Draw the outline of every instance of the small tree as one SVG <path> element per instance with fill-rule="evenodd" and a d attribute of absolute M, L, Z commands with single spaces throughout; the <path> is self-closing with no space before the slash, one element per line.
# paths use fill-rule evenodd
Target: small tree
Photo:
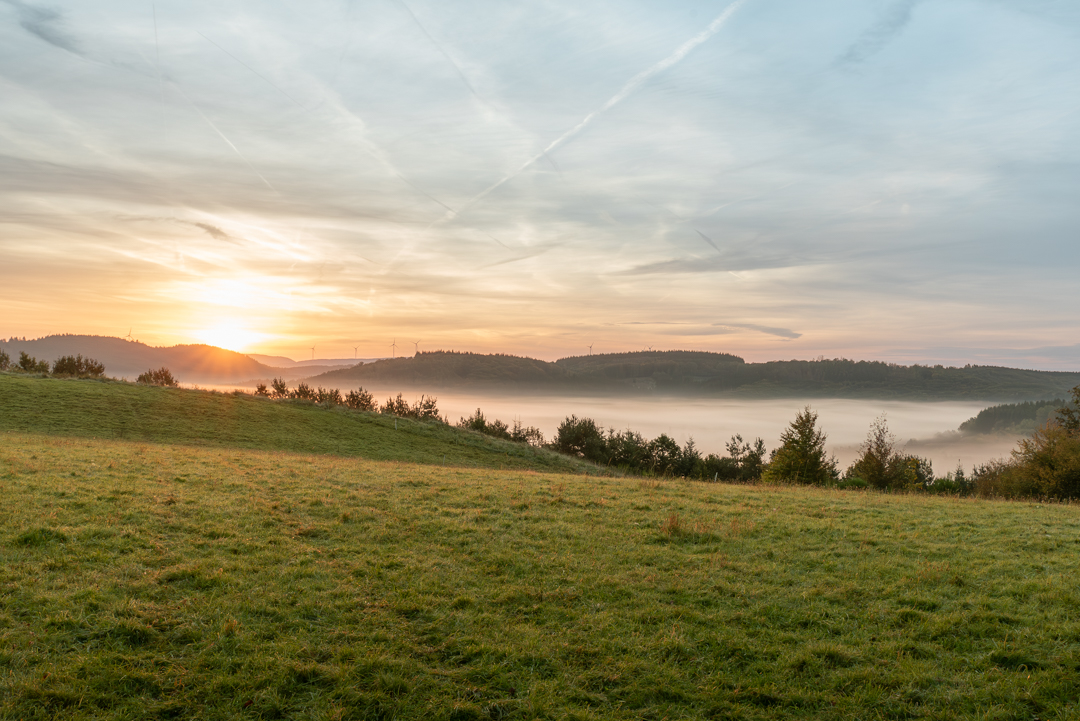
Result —
<path fill-rule="evenodd" d="M 443 421 L 440 415 L 437 405 L 437 397 L 422 395 L 420 399 L 414 403 L 411 409 L 409 415 L 414 418 L 419 420 L 436 421 Z"/>
<path fill-rule="evenodd" d="M 845 471 L 845 479 L 860 479 L 869 485 L 880 490 L 891 489 L 911 489 L 924 488 L 934 481 L 932 466 L 928 460 L 912 455 L 898 452 L 895 447 L 895 437 L 888 429 L 885 416 L 883 414 L 873 422 L 867 437 L 860 449 L 861 456 Z"/>
<path fill-rule="evenodd" d="M 0 349 L 0 371 L 5 371 L 9 369 L 11 365 L 11 360 L 8 354 L 4 351 Z"/>
<path fill-rule="evenodd" d="M 763 475 L 763 479 L 769 482 L 790 482 L 804 484 L 824 485 L 836 480 L 839 476 L 836 458 L 826 458 L 825 446 L 826 434 L 816 426 L 818 415 L 807 405 L 781 435 L 781 446 L 773 451 L 768 466 Z"/>
<path fill-rule="evenodd" d="M 408 417 L 411 409 L 407 401 L 404 400 L 403 396 L 400 392 L 396 398 L 388 398 L 380 409 L 380 413 L 402 417 Z"/>
<path fill-rule="evenodd" d="M 283 378 L 274 378 L 271 383 L 271 397 L 280 399 L 283 398 L 287 398 L 291 395 L 286 382 Z"/>
<path fill-rule="evenodd" d="M 760 480 L 764 471 L 765 465 L 766 448 L 764 442 L 759 436 L 753 444 L 745 442 L 740 434 L 736 434 L 726 445 L 726 450 L 737 468 L 737 480 L 746 483 L 751 483 Z"/>
<path fill-rule="evenodd" d="M 171 387 L 177 387 L 178 383 L 168 368 L 164 367 L 156 370 L 149 370 L 141 374 L 137 378 L 137 383 L 144 384 Z"/>
<path fill-rule="evenodd" d="M 519 420 L 515 420 L 512 428 L 510 431 L 510 439 L 516 442 L 523 443 L 536 447 L 541 447 L 544 443 L 544 437 L 539 428 L 531 426 L 524 427 Z"/>
<path fill-rule="evenodd" d="M 605 462 L 605 449 L 604 437 L 601 430 L 593 420 L 588 418 L 578 419 L 574 414 L 564 420 L 557 430 L 553 444 L 555 449 L 563 453 L 580 457 L 596 462 Z"/>
<path fill-rule="evenodd" d="M 372 394 L 361 387 L 357 390 L 348 392 L 345 397 L 344 404 L 348 407 L 354 410 L 367 411 L 373 411 L 377 410 L 377 404 Z"/>
<path fill-rule="evenodd" d="M 1070 390 L 1072 398 L 1070 406 L 1065 406 L 1057 409 L 1058 420 L 1061 427 L 1067 434 L 1080 437 L 1080 384 Z"/>
<path fill-rule="evenodd" d="M 24 352 L 20 352 L 18 367 L 25 372 L 32 373 L 40 373 L 49 374 L 49 365 L 47 361 L 40 361 Z"/>
<path fill-rule="evenodd" d="M 60 375 L 80 377 L 100 377 L 104 375 L 104 365 L 94 359 L 85 358 L 79 354 L 75 356 L 62 356 L 53 363 L 52 375 Z"/>
<path fill-rule="evenodd" d="M 265 383 L 259 382 L 257 385 L 254 395 L 258 397 L 270 397 L 270 391 Z"/>
<path fill-rule="evenodd" d="M 343 404 L 343 400 L 338 389 L 325 389 L 319 386 L 315 392 L 315 400 L 319 403 L 325 404 L 330 407 Z"/>
<path fill-rule="evenodd" d="M 316 391 L 314 390 L 304 382 L 299 382 L 295 390 L 290 393 L 290 398 L 305 400 L 316 400 Z"/>

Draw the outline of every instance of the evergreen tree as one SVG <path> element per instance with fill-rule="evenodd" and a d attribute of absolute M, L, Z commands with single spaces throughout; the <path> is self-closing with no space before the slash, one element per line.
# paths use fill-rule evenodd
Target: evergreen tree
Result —
<path fill-rule="evenodd" d="M 774 450 L 763 477 L 766 482 L 790 482 L 794 483 L 824 485 L 836 480 L 839 476 L 836 458 L 826 458 L 825 446 L 826 434 L 816 426 L 818 415 L 807 406 L 781 435 L 781 446 Z"/>

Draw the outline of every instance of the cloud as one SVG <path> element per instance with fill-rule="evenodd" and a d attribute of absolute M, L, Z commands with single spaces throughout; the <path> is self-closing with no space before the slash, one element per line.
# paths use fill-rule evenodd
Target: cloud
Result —
<path fill-rule="evenodd" d="M 60 49 L 82 56 L 83 52 L 74 39 L 62 29 L 63 13 L 53 8 L 31 6 L 16 0 L 1 0 L 16 9 L 19 16 L 20 25 L 29 32 L 44 41 Z"/>
<path fill-rule="evenodd" d="M 900 33 L 904 30 L 909 23 L 915 6 L 920 0 L 900 0 L 889 7 L 879 21 L 862 33 L 837 61 L 838 65 L 861 63 L 879 52 Z"/>
<path fill-rule="evenodd" d="M 218 240 L 229 241 L 235 241 L 234 238 L 220 228 L 209 223 L 197 222 L 190 223 L 191 224 L 202 229 L 212 237 Z"/>
<path fill-rule="evenodd" d="M 793 340 L 802 337 L 802 334 L 789 329 L 783 328 L 742 323 L 714 323 L 714 327 L 751 330 L 775 336 L 789 340 Z"/>

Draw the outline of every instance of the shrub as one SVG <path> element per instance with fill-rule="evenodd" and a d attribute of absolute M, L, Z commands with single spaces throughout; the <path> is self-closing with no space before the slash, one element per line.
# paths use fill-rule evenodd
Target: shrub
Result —
<path fill-rule="evenodd" d="M 104 365 L 92 358 L 84 358 L 79 354 L 75 356 L 62 356 L 53 363 L 52 375 L 62 375 L 80 377 L 103 377 L 105 369 Z"/>
<path fill-rule="evenodd" d="M 1070 390 L 1072 398 L 1071 404 L 1057 409 L 1059 423 L 1066 433 L 1080 436 L 1080 384 Z"/>
<path fill-rule="evenodd" d="M 481 409 L 477 408 L 476 413 L 467 418 L 460 418 L 457 427 L 482 433 L 494 437 L 539 447 L 544 444 L 543 434 L 538 428 L 530 426 L 524 426 L 516 419 L 512 428 L 501 420 L 487 421 Z"/>
<path fill-rule="evenodd" d="M 156 370 L 148 370 L 137 377 L 137 383 L 160 386 L 173 387 L 178 386 L 178 382 L 173 376 L 168 368 L 164 367 Z"/>
<path fill-rule="evenodd" d="M 781 446 L 773 451 L 768 465 L 762 477 L 769 482 L 790 482 L 804 484 L 826 485 L 838 479 L 837 462 L 835 458 L 826 458 L 824 445 L 827 437 L 825 433 L 817 428 L 817 415 L 807 405 L 781 435 Z"/>
<path fill-rule="evenodd" d="M 316 400 L 316 391 L 314 390 L 304 382 L 299 382 L 295 390 L 291 391 L 290 396 L 291 398 L 305 400 Z"/>
<path fill-rule="evenodd" d="M 726 446 L 729 456 L 738 469 L 737 480 L 743 483 L 753 483 L 761 479 L 766 464 L 765 457 L 767 452 L 764 442 L 759 436 L 752 445 L 745 441 L 740 434 L 735 434 Z"/>
<path fill-rule="evenodd" d="M 602 463 L 606 461 L 604 457 L 605 445 L 602 431 L 593 420 L 588 418 L 578 419 L 574 414 L 564 420 L 557 430 L 553 445 L 555 449 L 565 454 L 572 455 L 592 461 Z"/>
<path fill-rule="evenodd" d="M 11 361 L 10 358 L 6 352 L 0 349 L 0 371 L 5 371 L 9 369 L 11 365 Z"/>
<path fill-rule="evenodd" d="M 931 462 L 921 457 L 898 452 L 895 447 L 895 438 L 888 428 L 884 414 L 872 423 L 867 437 L 860 449 L 860 455 L 844 474 L 845 479 L 860 479 L 870 486 L 882 490 L 890 489 L 894 490 L 905 489 L 909 490 L 924 489 L 935 482 Z"/>
<path fill-rule="evenodd" d="M 400 392 L 396 398 L 389 398 L 380 410 L 381 413 L 421 420 L 447 422 L 440 415 L 437 406 L 437 398 L 423 395 L 411 407 Z"/>
<path fill-rule="evenodd" d="M 544 445 L 544 436 L 539 428 L 531 426 L 523 426 L 519 420 L 515 420 L 513 426 L 510 431 L 510 439 L 515 442 L 524 443 L 536 447 L 540 447 Z"/>
<path fill-rule="evenodd" d="M 1014 462 L 998 459 L 978 466 L 973 469 L 972 480 L 976 493 L 980 496 L 1013 498 L 1037 495 L 1037 490 L 1032 482 L 1021 473 Z"/>
<path fill-rule="evenodd" d="M 265 383 L 259 382 L 254 393 L 255 396 L 260 397 L 270 397 L 270 392 L 268 388 Z"/>
<path fill-rule="evenodd" d="M 271 396 L 278 399 L 287 398 L 291 395 L 285 380 L 279 377 L 280 378 L 274 378 L 271 383 Z"/>
<path fill-rule="evenodd" d="M 1027 439 L 1021 440 L 1017 448 L 1011 454 L 1016 471 L 1024 478 L 1024 485 L 1032 491 L 1029 495 L 1059 499 L 1080 497 L 1080 431 L 1074 433 L 1066 425 L 1050 422 Z"/>
<path fill-rule="evenodd" d="M 40 361 L 24 352 L 20 352 L 20 359 L 17 367 L 25 372 L 32 373 L 43 373 L 47 374 L 49 371 L 49 365 L 47 361 Z"/>
<path fill-rule="evenodd" d="M 319 403 L 328 405 L 330 407 L 343 404 L 343 400 L 338 389 L 325 389 L 319 386 L 315 392 L 315 400 Z"/>
<path fill-rule="evenodd" d="M 402 417 L 407 417 L 410 411 L 410 407 L 407 401 L 404 400 L 403 396 L 400 392 L 396 398 L 388 398 L 380 409 L 380 413 Z"/>
<path fill-rule="evenodd" d="M 361 387 L 357 390 L 348 392 L 345 397 L 344 404 L 351 409 L 363 411 L 373 411 L 377 410 L 377 405 L 372 394 Z"/>

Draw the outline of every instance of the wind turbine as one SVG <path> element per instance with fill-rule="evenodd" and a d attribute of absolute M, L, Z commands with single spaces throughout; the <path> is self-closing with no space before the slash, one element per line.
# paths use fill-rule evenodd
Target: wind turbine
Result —
<path fill-rule="evenodd" d="M 358 358 L 357 357 L 358 347 L 360 346 L 354 346 L 354 359 Z"/>
<path fill-rule="evenodd" d="M 418 354 L 418 344 L 420 341 L 418 340 L 413 342 L 415 347 L 414 350 L 414 354 Z"/>
<path fill-rule="evenodd" d="M 592 349 L 594 344 L 590 344 L 588 345 L 589 351 L 589 355 L 593 354 L 592 353 Z"/>
<path fill-rule="evenodd" d="M 310 348 L 312 354 L 312 358 L 310 359 L 314 360 L 314 352 L 315 348 L 314 346 Z"/>
<path fill-rule="evenodd" d="M 129 328 L 129 332 L 125 337 L 125 339 L 129 341 L 129 342 L 133 340 L 131 333 L 132 328 Z"/>
<path fill-rule="evenodd" d="M 396 339 L 395 337 L 393 344 L 392 342 L 391 346 L 393 350 L 392 358 L 396 358 Z"/>

